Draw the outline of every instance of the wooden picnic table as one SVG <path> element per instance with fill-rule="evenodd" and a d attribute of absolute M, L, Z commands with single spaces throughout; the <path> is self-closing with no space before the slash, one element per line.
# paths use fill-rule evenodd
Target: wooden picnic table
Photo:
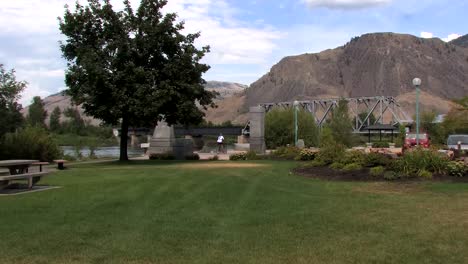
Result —
<path fill-rule="evenodd" d="M 2 160 L 4 161 L 0 161 L 0 167 L 8 168 L 10 172 L 10 175 L 14 175 L 27 173 L 27 169 L 34 163 L 39 162 L 38 160 Z"/>
<path fill-rule="evenodd" d="M 28 188 L 32 188 L 34 184 L 36 184 L 41 178 L 41 177 L 45 176 L 49 173 L 41 171 L 33 173 L 29 173 L 28 170 L 29 167 L 34 164 L 36 164 L 39 162 L 36 160 L 4 160 L 0 162 L 0 167 L 8 168 L 10 172 L 10 175 L 0 176 L 0 189 L 8 187 L 11 181 L 16 180 L 28 180 Z"/>

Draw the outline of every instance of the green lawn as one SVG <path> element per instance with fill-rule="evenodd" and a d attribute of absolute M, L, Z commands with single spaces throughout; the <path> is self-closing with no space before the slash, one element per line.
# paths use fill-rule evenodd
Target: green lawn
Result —
<path fill-rule="evenodd" d="M 70 170 L 56 173 L 43 182 L 64 187 L 56 190 L 0 198 L 0 263 L 468 263 L 468 184 L 416 183 L 411 184 L 327 182 L 303 178 L 289 173 L 297 162 L 258 162 L 260 167 L 222 168 L 218 164 L 249 165 L 245 162 L 233 163 L 212 162 L 184 163 L 133 162 L 125 164 L 112 163 L 74 165 Z"/>

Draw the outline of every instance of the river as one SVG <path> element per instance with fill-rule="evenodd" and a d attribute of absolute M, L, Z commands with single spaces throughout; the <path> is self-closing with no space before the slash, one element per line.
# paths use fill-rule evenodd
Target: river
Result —
<path fill-rule="evenodd" d="M 99 158 L 118 158 L 120 154 L 120 147 L 118 146 L 113 146 L 109 147 L 100 147 L 96 148 L 95 153 L 95 155 Z M 144 154 L 144 150 L 140 148 L 133 148 L 129 147 L 128 150 L 128 156 L 131 157 L 138 157 L 143 155 Z M 63 151 L 65 155 L 76 156 L 75 149 L 75 147 L 71 146 L 60 146 Z M 88 147 L 83 147 L 80 151 L 83 157 L 88 157 L 90 152 Z"/>

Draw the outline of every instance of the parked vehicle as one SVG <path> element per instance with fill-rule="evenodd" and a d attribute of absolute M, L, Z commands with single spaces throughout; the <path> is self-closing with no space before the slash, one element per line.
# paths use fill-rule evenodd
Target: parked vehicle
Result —
<path fill-rule="evenodd" d="M 417 144 L 417 134 L 406 134 L 404 146 L 404 148 L 411 148 L 416 146 Z M 418 137 L 419 139 L 419 145 L 423 147 L 424 148 L 429 148 L 430 146 L 430 138 L 428 134 L 426 133 L 420 133 Z"/>
<path fill-rule="evenodd" d="M 462 151 L 463 150 L 468 150 L 468 135 L 449 135 L 448 139 L 447 140 L 447 145 L 449 149 L 453 149 L 454 150 L 458 149 L 458 144 L 460 143 Z"/>

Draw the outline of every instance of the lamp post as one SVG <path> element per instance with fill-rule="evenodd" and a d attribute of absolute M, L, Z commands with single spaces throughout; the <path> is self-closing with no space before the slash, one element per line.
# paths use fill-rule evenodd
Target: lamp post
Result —
<path fill-rule="evenodd" d="M 296 99 L 293 103 L 294 109 L 294 137 L 294 146 L 297 146 L 298 138 L 298 119 L 297 114 L 299 102 Z"/>
<path fill-rule="evenodd" d="M 416 90 L 416 146 L 419 146 L 419 132 L 420 134 L 419 126 L 420 122 L 419 117 L 419 101 L 420 87 L 422 82 L 420 78 L 417 78 L 413 79 L 413 86 L 415 86 Z"/>

